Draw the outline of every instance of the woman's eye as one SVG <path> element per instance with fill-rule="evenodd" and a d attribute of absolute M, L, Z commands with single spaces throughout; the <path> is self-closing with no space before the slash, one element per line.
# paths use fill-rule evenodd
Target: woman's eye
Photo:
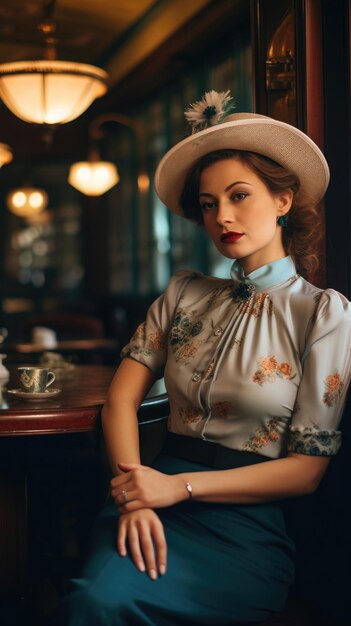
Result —
<path fill-rule="evenodd" d="M 202 202 L 201 204 L 200 202 L 201 210 L 206 212 L 207 211 L 213 210 L 216 206 L 216 203 L 214 202 Z"/>
<path fill-rule="evenodd" d="M 232 198 L 233 198 L 234 201 L 241 201 L 245 199 L 248 195 L 248 193 L 240 192 L 238 192 L 234 194 Z"/>

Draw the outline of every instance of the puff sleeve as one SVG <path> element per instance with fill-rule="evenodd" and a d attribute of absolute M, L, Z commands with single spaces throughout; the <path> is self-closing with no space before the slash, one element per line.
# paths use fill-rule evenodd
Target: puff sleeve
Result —
<path fill-rule="evenodd" d="M 308 326 L 306 344 L 302 359 L 302 378 L 300 383 L 288 438 L 288 450 L 302 454 L 328 456 L 336 454 L 341 444 L 341 434 L 338 429 L 344 406 L 351 373 L 351 306 L 347 299 L 336 291 L 329 289 L 322 292 L 315 312 Z"/>
<path fill-rule="evenodd" d="M 178 272 L 172 277 L 165 292 L 153 302 L 148 311 L 145 321 L 139 325 L 130 341 L 121 351 L 121 358 L 129 357 L 143 364 L 153 371 L 157 377 L 162 377 L 164 368 L 167 358 L 167 354 L 168 334 L 171 328 L 177 305 L 187 284 L 195 277 L 194 272 L 183 270 Z"/>

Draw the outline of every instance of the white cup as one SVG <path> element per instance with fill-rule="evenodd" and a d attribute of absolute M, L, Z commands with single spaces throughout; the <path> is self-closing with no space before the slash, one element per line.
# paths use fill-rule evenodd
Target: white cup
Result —
<path fill-rule="evenodd" d="M 56 334 L 54 330 L 46 327 L 41 326 L 37 326 L 32 328 L 31 337 L 32 343 L 38 344 L 46 347 L 47 348 L 53 348 L 57 347 L 57 338 Z"/>

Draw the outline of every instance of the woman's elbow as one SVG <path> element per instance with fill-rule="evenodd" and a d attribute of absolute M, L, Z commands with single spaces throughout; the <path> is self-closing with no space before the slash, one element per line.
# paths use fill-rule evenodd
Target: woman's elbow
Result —
<path fill-rule="evenodd" d="M 298 461 L 301 474 L 301 495 L 311 495 L 317 490 L 330 462 L 330 458 L 325 456 L 313 456 L 298 454 L 294 454 L 292 455 Z"/>
<path fill-rule="evenodd" d="M 322 474 L 318 476 L 314 476 L 310 477 L 308 481 L 306 481 L 305 486 L 305 491 L 303 495 L 310 495 L 314 493 L 318 488 L 322 478 Z"/>

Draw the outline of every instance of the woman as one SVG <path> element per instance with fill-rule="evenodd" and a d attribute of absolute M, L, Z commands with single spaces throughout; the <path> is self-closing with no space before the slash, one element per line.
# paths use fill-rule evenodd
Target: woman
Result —
<path fill-rule="evenodd" d="M 286 533 L 280 503 L 282 499 L 314 492 L 340 442 L 339 424 L 350 376 L 351 315 L 349 302 L 338 292 L 318 289 L 302 277 L 314 268 L 317 212 L 315 208 L 324 195 L 329 179 L 328 165 L 317 146 L 299 130 L 281 122 L 253 114 L 228 114 L 231 102 L 229 93 L 210 92 L 186 112 L 195 132 L 168 152 L 157 168 L 155 183 L 160 199 L 177 214 L 202 224 L 221 254 L 234 260 L 229 281 L 183 271 L 173 277 L 165 293 L 152 305 L 145 320 L 123 351 L 123 361 L 115 374 L 102 415 L 106 444 L 112 468 L 111 493 L 115 505 L 106 508 L 98 522 L 93 549 L 82 576 L 67 603 L 70 625 L 174 625 L 259 623 L 283 607 L 293 576 L 293 545 Z M 151 468 L 140 465 L 136 411 L 156 377 L 164 373 L 170 404 L 169 435 L 164 449 Z"/>

